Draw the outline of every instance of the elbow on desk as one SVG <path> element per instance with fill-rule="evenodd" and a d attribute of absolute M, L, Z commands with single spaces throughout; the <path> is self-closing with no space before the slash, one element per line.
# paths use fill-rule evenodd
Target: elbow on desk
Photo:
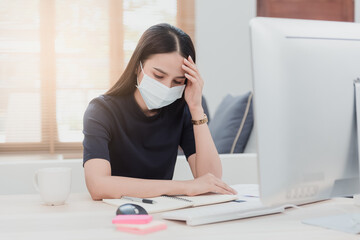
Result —
<path fill-rule="evenodd" d="M 122 196 L 116 196 L 105 191 L 100 187 L 87 187 L 90 195 L 92 199 L 92 200 L 97 201 L 101 201 L 103 199 L 110 199 L 115 198 L 119 198 Z"/>
<path fill-rule="evenodd" d="M 102 199 L 115 198 L 120 198 L 117 196 L 113 196 L 108 186 L 107 187 L 105 183 L 103 183 L 103 179 L 99 178 L 91 179 L 86 179 L 86 185 L 89 193 L 91 197 L 94 201 L 101 201 Z"/>
<path fill-rule="evenodd" d="M 105 198 L 116 198 L 119 196 L 112 196 L 116 194 L 114 192 L 113 181 L 111 178 L 111 169 L 110 164 L 107 160 L 103 159 L 92 159 L 87 161 L 84 165 L 85 179 L 86 186 L 90 195 L 92 199 L 96 201 L 101 200 Z"/>
<path fill-rule="evenodd" d="M 89 193 L 92 199 L 92 200 L 97 201 L 99 201 L 103 199 L 103 197 L 98 188 L 93 186 L 87 182 L 86 181 L 86 185 Z"/>
<path fill-rule="evenodd" d="M 101 201 L 103 198 L 101 195 L 92 191 L 89 191 L 90 195 L 92 199 L 92 200 L 97 201 Z"/>

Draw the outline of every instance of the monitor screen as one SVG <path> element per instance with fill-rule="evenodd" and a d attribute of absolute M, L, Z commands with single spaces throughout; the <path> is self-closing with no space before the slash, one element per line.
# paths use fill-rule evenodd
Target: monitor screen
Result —
<path fill-rule="evenodd" d="M 254 98 L 254 109 L 257 132 L 257 140 L 260 192 L 262 200 L 266 204 L 273 205 L 287 203 L 302 204 L 327 199 L 332 197 L 352 195 L 359 192 L 359 170 L 354 92 L 354 80 L 360 77 L 360 24 L 340 22 L 268 18 L 255 18 L 250 21 Z"/>

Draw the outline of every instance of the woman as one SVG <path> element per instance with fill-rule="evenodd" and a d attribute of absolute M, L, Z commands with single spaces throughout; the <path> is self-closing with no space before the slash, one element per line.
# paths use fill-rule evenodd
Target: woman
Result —
<path fill-rule="evenodd" d="M 206 123 L 207 119 L 201 104 L 203 81 L 195 64 L 195 49 L 189 36 L 181 30 L 168 24 L 158 24 L 145 31 L 140 40 L 123 74 L 113 87 L 105 94 L 91 101 L 84 115 L 84 168 L 87 187 L 93 199 L 98 200 L 105 198 L 118 198 L 122 196 L 145 197 L 154 197 L 162 195 L 195 195 L 211 192 L 226 194 L 236 194 L 234 190 L 221 181 L 222 169 L 219 157 Z M 195 180 L 183 181 L 173 181 L 172 178 L 179 145 L 183 148 Z"/>

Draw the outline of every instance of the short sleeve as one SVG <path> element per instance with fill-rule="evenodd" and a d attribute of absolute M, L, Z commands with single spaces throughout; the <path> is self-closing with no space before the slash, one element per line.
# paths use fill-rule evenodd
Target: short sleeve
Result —
<path fill-rule="evenodd" d="M 96 98 L 90 102 L 88 107 L 85 112 L 83 120 L 83 132 L 84 136 L 83 145 L 84 149 L 83 156 L 83 165 L 88 159 L 98 158 L 105 159 L 110 161 L 109 151 L 108 146 L 111 138 L 110 131 L 110 124 L 109 113 L 107 110 L 105 102 L 100 98 Z"/>
<path fill-rule="evenodd" d="M 184 108 L 184 116 L 183 114 L 184 119 L 184 123 L 182 133 L 181 135 L 180 146 L 184 152 L 185 155 L 188 160 L 188 157 L 195 153 L 196 153 L 195 144 L 195 140 L 192 122 L 191 121 L 191 115 L 187 105 L 187 103 Z"/>

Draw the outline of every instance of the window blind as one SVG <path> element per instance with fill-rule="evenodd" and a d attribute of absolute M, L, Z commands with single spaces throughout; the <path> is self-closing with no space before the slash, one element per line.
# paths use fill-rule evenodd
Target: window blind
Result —
<path fill-rule="evenodd" d="M 192 0 L 178 1 L 172 0 L 13 0 L 11 1 L 0 1 L 0 152 L 43 151 L 51 153 L 72 150 L 81 151 L 83 138 L 82 129 L 82 118 L 88 103 L 94 98 L 104 93 L 119 78 L 131 55 L 142 33 L 150 26 L 158 23 L 165 22 L 178 26 L 193 36 L 194 30 L 193 24 L 194 20 L 193 12 L 194 4 Z"/>

